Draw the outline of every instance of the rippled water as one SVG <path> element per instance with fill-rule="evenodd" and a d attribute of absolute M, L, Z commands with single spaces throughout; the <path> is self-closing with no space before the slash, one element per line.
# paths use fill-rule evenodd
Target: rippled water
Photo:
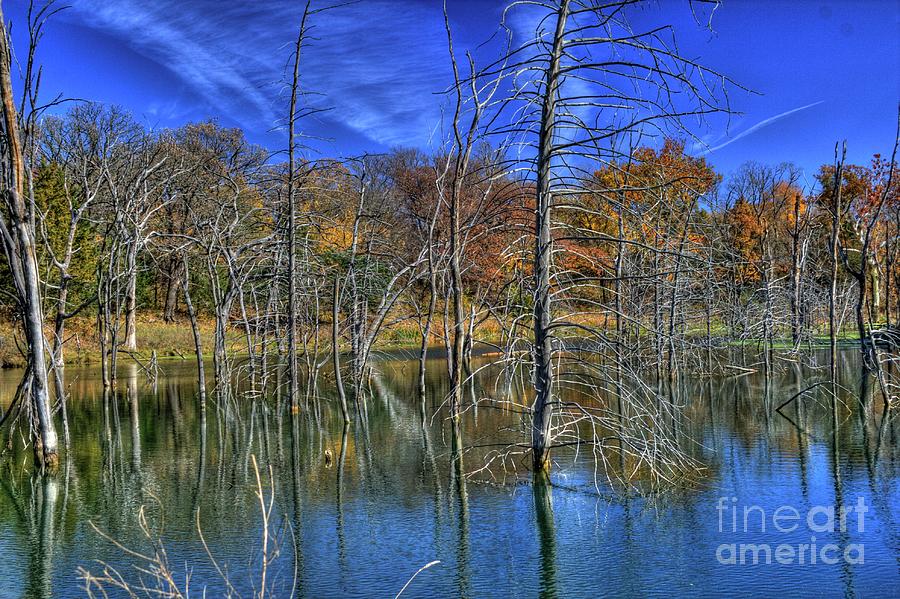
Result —
<path fill-rule="evenodd" d="M 707 468 L 707 477 L 691 489 L 673 490 L 652 500 L 596 491 L 592 461 L 559 453 L 551 488 L 533 488 L 526 476 L 490 479 L 486 472 L 461 480 L 448 460 L 449 440 L 440 414 L 422 427 L 416 387 L 416 362 L 395 357 L 379 363 L 363 425 L 344 431 L 338 415 L 326 408 L 321 419 L 289 417 L 274 398 L 258 403 L 244 397 L 235 411 L 210 403 L 203 461 L 195 374 L 189 362 L 168 362 L 155 386 L 136 370 L 125 370 L 114 394 L 104 395 L 95 370 L 69 368 L 74 452 L 55 478 L 31 477 L 29 451 L 14 446 L 2 463 L 0 498 L 0 597 L 82 597 L 78 568 L 100 574 L 104 561 L 132 581 L 139 580 L 138 562 L 95 531 L 90 523 L 123 545 L 146 554 L 152 548 L 136 526 L 142 507 L 154 539 L 160 538 L 180 585 L 189 571 L 192 594 L 223 595 L 225 589 L 197 533 L 196 513 L 209 551 L 244 597 L 258 584 L 262 527 L 251 455 L 259 461 L 266 497 L 270 496 L 267 469 L 271 464 L 275 497 L 269 545 L 281 549 L 266 573 L 278 594 L 314 597 L 393 597 L 420 567 L 439 559 L 406 587 L 404 597 L 649 596 L 892 596 L 900 590 L 900 471 L 896 420 L 885 419 L 883 402 L 874 384 L 863 385 L 854 351 L 842 354 L 842 393 L 836 411 L 826 393 L 811 393 L 778 413 L 772 409 L 827 373 L 787 363 L 767 387 L 758 374 L 688 380 L 678 395 L 686 407 L 679 434 Z M 722 544 L 791 545 L 835 545 L 825 557 L 862 545 L 863 563 L 796 563 L 722 564 Z M 520 417 L 500 409 L 469 409 L 464 426 L 466 443 L 486 445 L 509 438 Z M 814 515 L 812 531 L 804 517 L 816 506 L 854 507 L 861 500 L 867 510 L 861 529 L 856 511 L 848 513 L 846 530 L 818 532 L 827 514 Z M 446 367 L 435 360 L 429 370 L 429 413 L 446 391 Z M 777 531 L 771 517 L 781 505 L 796 509 L 802 520 L 792 532 Z M 21 374 L 11 371 L 0 374 L 0 397 L 7 402 Z M 476 471 L 485 453 L 474 452 L 466 457 L 465 470 Z M 744 532 L 742 509 L 754 505 Z M 328 389 L 323 389 L 323 404 L 332 405 Z M 764 532 L 759 514 L 768 516 Z"/>

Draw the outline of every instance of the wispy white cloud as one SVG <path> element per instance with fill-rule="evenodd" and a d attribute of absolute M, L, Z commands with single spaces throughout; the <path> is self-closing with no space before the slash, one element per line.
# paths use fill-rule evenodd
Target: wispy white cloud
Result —
<path fill-rule="evenodd" d="M 79 0 L 69 14 L 80 23 L 114 37 L 145 58 L 169 70 L 208 104 L 210 109 L 250 128 L 270 129 L 281 121 L 286 109 L 283 83 L 292 40 L 296 34 L 303 3 L 289 0 L 274 0 L 263 3 L 163 0 Z M 314 15 L 311 36 L 301 64 L 303 84 L 313 105 L 334 107 L 323 119 L 338 122 L 375 141 L 387 145 L 421 143 L 441 115 L 434 94 L 446 86 L 447 58 L 440 5 L 427 6 L 402 0 L 369 0 L 365 2 Z"/>
<path fill-rule="evenodd" d="M 821 104 L 825 101 L 821 100 L 780 113 L 762 120 L 734 136 L 719 144 L 711 147 L 701 146 L 700 155 L 706 155 L 721 149 L 766 127 L 793 114 L 803 111 Z"/>
<path fill-rule="evenodd" d="M 170 0 L 160 0 L 150 3 L 137 0 L 118 0 L 111 2 L 96 0 L 84 0 L 75 4 L 73 13 L 81 18 L 84 24 L 118 38 L 138 53 L 168 69 L 202 97 L 215 109 L 230 114 L 240 107 L 249 107 L 265 118 L 271 118 L 271 105 L 252 77 L 254 59 L 251 53 L 243 61 L 229 46 L 227 32 L 235 29 L 222 15 L 223 11 L 195 11 L 193 5 Z"/>
<path fill-rule="evenodd" d="M 377 141 L 387 144 L 421 144 L 440 118 L 440 99 L 434 95 L 447 87 L 450 75 L 442 13 L 438 3 L 424 6 L 394 2 L 367 2 L 361 5 L 364 9 L 335 10 L 323 14 L 321 24 L 313 33 L 318 38 L 311 45 L 309 53 L 312 63 L 307 82 L 312 90 L 326 94 L 323 102 L 334 107 L 334 118 Z"/>

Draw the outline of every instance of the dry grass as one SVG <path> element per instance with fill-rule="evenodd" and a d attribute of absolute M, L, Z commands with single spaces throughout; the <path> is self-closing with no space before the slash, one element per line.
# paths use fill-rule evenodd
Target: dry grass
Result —
<path fill-rule="evenodd" d="M 160 358 L 193 356 L 194 343 L 190 325 L 183 316 L 173 323 L 166 323 L 156 314 L 145 313 L 138 315 L 137 325 L 138 357 L 146 360 L 154 350 Z M 99 345 L 97 340 L 95 319 L 88 317 L 79 317 L 67 321 L 64 349 L 66 364 L 87 364 L 99 362 Z M 396 320 L 384 328 L 379 337 L 377 345 L 382 348 L 417 348 L 421 342 L 421 331 L 415 319 Z M 25 361 L 21 351 L 22 335 L 16 324 L 7 320 L 0 322 L 0 368 L 24 367 Z M 211 354 L 214 330 L 214 319 L 201 317 L 200 324 L 204 354 Z M 497 341 L 500 337 L 500 327 L 495 321 L 489 320 L 479 326 L 476 337 L 483 340 Z M 240 331 L 232 328 L 230 334 L 230 349 L 237 353 L 243 353 L 245 346 Z M 443 321 L 437 316 L 431 330 L 431 343 L 443 343 Z M 323 347 L 330 344 L 330 323 L 323 323 L 320 332 L 320 341 Z M 48 337 L 53 333 L 48 321 L 47 331 Z M 579 322 L 587 319 L 581 316 Z"/>
<path fill-rule="evenodd" d="M 191 329 L 186 320 L 166 324 L 162 319 L 142 314 L 137 321 L 138 357 L 149 357 L 154 350 L 159 357 L 174 356 L 191 356 L 195 350 Z M 87 364 L 99 361 L 99 347 L 94 320 L 90 318 L 76 318 L 68 321 L 66 327 L 64 349 L 66 364 Z M 7 320 L 0 321 L 0 368 L 24 367 L 25 360 L 20 349 L 23 345 L 22 334 L 17 325 Z M 204 349 L 208 352 L 212 347 L 214 324 L 211 319 L 205 319 L 200 322 L 201 333 L 203 337 Z M 46 330 L 49 339 L 52 334 L 52 329 L 48 326 Z"/>

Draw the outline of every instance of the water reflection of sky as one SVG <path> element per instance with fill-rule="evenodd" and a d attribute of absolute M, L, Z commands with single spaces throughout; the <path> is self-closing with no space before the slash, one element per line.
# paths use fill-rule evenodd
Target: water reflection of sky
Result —
<path fill-rule="evenodd" d="M 684 393 L 692 398 L 682 427 L 700 443 L 694 450 L 709 467 L 710 476 L 695 488 L 666 494 L 655 501 L 593 494 L 591 465 L 583 460 L 573 465 L 560 455 L 550 496 L 538 495 L 530 484 L 459 483 L 449 466 L 440 417 L 422 434 L 415 403 L 415 365 L 393 364 L 378 381 L 366 428 L 352 427 L 343 451 L 338 420 L 302 424 L 298 439 L 299 477 L 294 485 L 290 423 L 284 419 L 280 435 L 277 415 L 260 407 L 242 412 L 239 429 L 219 428 L 220 414 L 212 407 L 208 433 L 209 453 L 202 488 L 197 489 L 199 442 L 194 380 L 188 368 L 173 364 L 155 388 L 141 378 L 106 401 L 90 372 L 73 368 L 73 433 L 76 446 L 72 471 L 51 484 L 27 476 L 27 452 L 18 451 L 4 469 L 0 504 L 0 596 L 82 596 L 75 573 L 78 566 L 97 571 L 99 558 L 134 576 L 133 563 L 89 528 L 88 519 L 132 548 L 146 550 L 134 527 L 138 506 L 146 504 L 155 527 L 164 515 L 163 539 L 174 571 L 191 568 L 194 594 L 207 582 L 218 595 L 215 572 L 195 533 L 193 507 L 199 504 L 205 539 L 220 564 L 227 564 L 235 585 L 246 595 L 257 570 L 260 531 L 249 454 L 272 461 L 276 484 L 276 523 L 283 550 L 268 574 L 282 594 L 290 592 L 294 569 L 294 537 L 298 544 L 299 593 L 308 597 L 393 596 L 418 568 L 436 559 L 442 562 L 419 574 L 403 595 L 408 597 L 607 596 L 887 596 L 900 586 L 896 425 L 880 426 L 883 412 L 876 392 L 867 413 L 842 409 L 836 436 L 828 403 L 811 397 L 785 411 L 800 427 L 761 408 L 765 387 L 755 376 L 696 382 Z M 818 545 L 864 544 L 864 564 L 722 565 L 715 558 L 720 544 L 806 544 L 814 534 Z M 802 520 L 794 532 L 775 531 L 770 517 L 782 505 L 794 506 L 803 516 L 814 506 L 853 505 L 860 496 L 866 501 L 865 531 L 858 531 L 852 514 L 846 533 L 811 532 Z M 745 505 L 758 505 L 768 516 L 766 532 L 759 529 L 759 515 L 751 515 L 749 531 L 731 532 L 729 511 L 719 531 L 719 497 L 737 497 L 739 530 Z M 483 410 L 466 424 L 471 438 L 489 439 L 510 417 Z M 769 398 L 777 405 L 815 374 L 787 372 L 773 380 Z M 133 452 L 130 397 L 137 397 L 141 454 Z M 447 387 L 441 362 L 435 362 L 428 381 L 436 398 Z M 0 377 L 0 389 L 16 383 L 14 371 Z M 324 464 L 325 449 L 334 455 L 333 464 Z M 845 382 L 855 376 L 848 366 Z"/>

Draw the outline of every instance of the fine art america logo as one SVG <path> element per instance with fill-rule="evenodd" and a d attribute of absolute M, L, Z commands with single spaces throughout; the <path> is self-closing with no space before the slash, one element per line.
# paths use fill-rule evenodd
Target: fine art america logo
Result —
<path fill-rule="evenodd" d="M 850 531 L 865 532 L 865 515 L 869 509 L 862 497 L 858 497 L 855 506 L 814 506 L 806 510 L 799 510 L 789 505 L 782 505 L 770 512 L 758 505 L 739 505 L 736 497 L 720 497 L 717 504 L 719 534 L 726 536 L 732 535 L 744 538 L 757 534 L 771 535 L 799 533 L 805 542 L 793 543 L 785 542 L 777 543 L 727 542 L 717 546 L 716 557 L 718 562 L 725 565 L 782 564 L 836 564 L 842 561 L 848 564 L 864 564 L 864 545 L 860 543 L 837 544 L 829 541 L 836 535 L 845 535 Z M 804 530 L 809 533 L 808 538 L 803 534 Z"/>

